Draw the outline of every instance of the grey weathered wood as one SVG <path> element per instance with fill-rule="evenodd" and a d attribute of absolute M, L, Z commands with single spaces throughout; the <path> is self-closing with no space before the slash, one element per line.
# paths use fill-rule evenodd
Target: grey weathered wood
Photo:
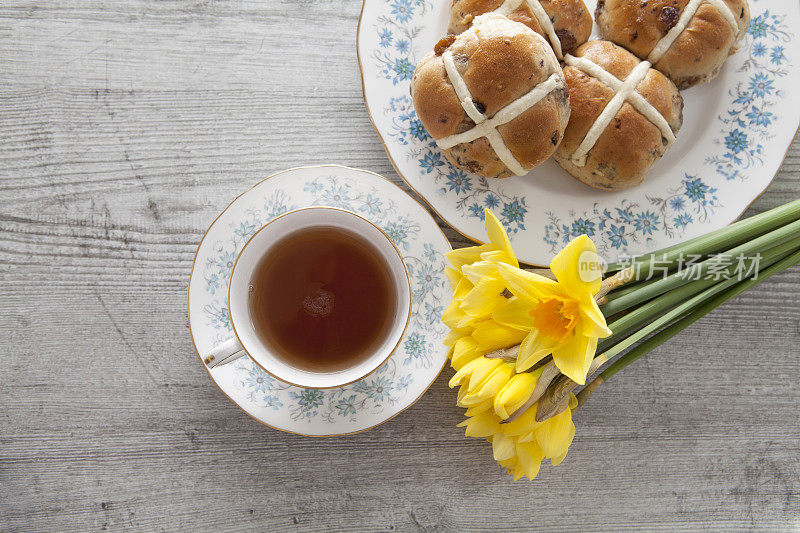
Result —
<path fill-rule="evenodd" d="M 536 483 L 512 483 L 494 463 L 486 442 L 465 439 L 455 426 L 462 418 L 444 374 L 414 407 L 382 427 L 354 436 L 316 440 L 276 432 L 252 421 L 215 388 L 197 361 L 187 331 L 185 288 L 195 248 L 208 224 L 235 195 L 274 170 L 313 163 L 334 162 L 373 170 L 398 181 L 365 114 L 354 47 L 359 3 L 353 0 L 186 1 L 4 1 L 0 7 L 0 416 L 0 530 L 392 530 L 504 530 L 642 527 L 667 529 L 796 528 L 800 525 L 800 437 L 799 402 L 800 270 L 788 271 L 725 306 L 602 387 L 576 417 L 578 433 L 567 460 L 555 470 L 545 466 Z M 776 181 L 749 211 L 753 214 L 799 196 L 800 142 L 796 140 Z M 451 230 L 446 231 L 456 244 L 464 242 Z"/>

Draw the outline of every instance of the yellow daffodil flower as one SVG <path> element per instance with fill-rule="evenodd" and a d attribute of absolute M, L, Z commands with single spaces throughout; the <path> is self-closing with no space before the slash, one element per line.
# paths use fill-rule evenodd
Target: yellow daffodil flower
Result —
<path fill-rule="evenodd" d="M 487 244 L 455 250 L 447 255 L 452 267 L 445 270 L 455 295 L 441 318 L 451 331 L 444 343 L 450 347 L 449 358 L 456 372 L 448 384 L 458 388 L 457 405 L 466 408 L 465 432 L 467 436 L 486 439 L 491 444 L 494 459 L 517 480 L 523 477 L 536 478 L 544 458 L 556 466 L 564 459 L 575 435 L 572 413 L 578 401 L 571 394 L 569 403 L 561 412 L 543 421 L 536 421 L 537 403 L 518 413 L 530 399 L 546 366 L 530 369 L 550 353 L 556 366 L 565 376 L 580 384 L 584 383 L 599 340 L 611 333 L 595 301 L 595 296 L 601 288 L 601 276 L 595 246 L 588 237 L 582 236 L 570 242 L 550 263 L 553 279 L 520 269 L 507 235 L 498 219 L 487 209 L 486 222 L 489 240 Z M 490 352 L 512 347 L 520 344 L 517 360 L 510 362 L 502 358 L 484 357 Z"/>
<path fill-rule="evenodd" d="M 498 264 L 498 271 L 506 283 L 508 290 L 516 297 L 495 308 L 492 316 L 494 321 L 503 326 L 529 332 L 522 341 L 517 361 L 517 372 L 524 372 L 548 354 L 552 354 L 556 365 L 563 374 L 579 384 L 584 384 L 589 367 L 594 356 L 599 338 L 607 337 L 611 332 L 606 325 L 606 321 L 593 296 L 600 290 L 601 280 L 598 267 L 587 266 L 586 262 L 597 257 L 595 245 L 587 236 L 581 236 L 571 241 L 550 263 L 555 280 L 504 263 Z"/>
<path fill-rule="evenodd" d="M 497 415 L 504 419 L 506 419 L 518 409 L 530 398 L 536 384 L 543 371 L 543 366 L 533 371 L 520 373 L 512 376 L 505 386 L 501 388 L 495 396 L 492 407 Z"/>
<path fill-rule="evenodd" d="M 476 405 L 486 400 L 492 400 L 500 389 L 506 386 L 514 373 L 514 364 L 498 359 L 488 359 L 484 357 L 479 357 L 465 364 L 451 379 L 449 383 L 450 388 L 460 385 L 458 404 L 463 407 L 468 407 Z"/>
<path fill-rule="evenodd" d="M 493 310 L 507 299 L 504 293 L 507 286 L 498 271 L 498 263 L 519 266 L 509 239 L 501 223 L 491 211 L 487 210 L 486 215 L 487 232 L 490 240 L 487 244 L 454 250 L 448 253 L 447 258 L 454 267 L 446 272 L 454 291 L 453 300 L 443 316 L 443 321 L 452 329 L 462 329 L 472 327 L 478 322 L 489 318 Z"/>
<path fill-rule="evenodd" d="M 557 466 L 565 457 L 575 435 L 575 428 L 572 418 L 572 411 L 577 405 L 577 399 L 571 395 L 569 404 L 564 411 L 542 422 L 536 422 L 535 417 L 537 409 L 536 403 L 512 423 L 502 423 L 503 418 L 491 409 L 470 416 L 458 426 L 465 427 L 465 434 L 470 437 L 484 438 L 492 444 L 494 459 L 509 471 L 515 481 L 524 476 L 532 480 L 537 476 L 541 462 L 545 459 L 550 459 L 552 465 Z"/>
<path fill-rule="evenodd" d="M 501 262 L 515 266 L 519 265 L 506 232 L 499 220 L 488 208 L 485 212 L 485 218 L 489 242 L 485 244 L 453 250 L 446 255 L 453 268 L 447 269 L 446 273 L 453 286 L 457 284 L 463 274 L 462 267 L 472 265 L 481 261 L 488 261 L 496 264 Z"/>

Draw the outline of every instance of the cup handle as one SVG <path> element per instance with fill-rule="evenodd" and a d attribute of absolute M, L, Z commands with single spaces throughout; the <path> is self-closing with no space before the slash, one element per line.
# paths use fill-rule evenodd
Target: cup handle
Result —
<path fill-rule="evenodd" d="M 209 369 L 218 366 L 226 364 L 247 355 L 237 338 L 233 337 L 209 351 L 203 360 L 206 365 Z"/>

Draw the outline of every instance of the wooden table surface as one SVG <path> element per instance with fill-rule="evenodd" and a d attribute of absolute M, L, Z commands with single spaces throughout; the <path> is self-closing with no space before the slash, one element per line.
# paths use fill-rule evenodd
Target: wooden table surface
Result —
<path fill-rule="evenodd" d="M 317 440 L 278 432 L 254 422 L 212 385 L 194 352 L 187 327 L 186 286 L 195 249 L 207 226 L 235 195 L 276 170 L 314 163 L 338 163 L 372 170 L 399 182 L 365 113 L 355 52 L 358 0 L 27 1 L 3 0 L 0 10 L 0 416 L 0 530 L 81 530 L 434 531 L 616 528 L 711 529 L 748 528 L 791 529 L 800 527 L 800 386 L 800 269 L 783 273 L 718 310 L 605 385 L 576 416 L 577 435 L 565 462 L 557 468 L 544 467 L 537 481 L 512 483 L 494 462 L 486 442 L 465 438 L 456 424 L 463 418 L 445 372 L 417 404 L 385 425 L 355 436 Z M 776 180 L 747 213 L 754 214 L 800 196 L 800 143 L 796 139 Z M 463 244 L 453 230 L 446 231 L 455 244 Z"/>

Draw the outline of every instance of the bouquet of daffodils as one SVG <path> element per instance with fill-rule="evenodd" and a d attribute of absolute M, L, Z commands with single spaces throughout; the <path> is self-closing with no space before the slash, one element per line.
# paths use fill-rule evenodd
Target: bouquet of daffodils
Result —
<path fill-rule="evenodd" d="M 517 480 L 523 476 L 535 479 L 545 457 L 555 466 L 564 460 L 575 433 L 572 414 L 595 389 L 620 370 L 729 299 L 775 273 L 800 262 L 800 199 L 714 232 L 646 256 L 602 267 L 594 243 L 585 235 L 573 239 L 552 261 L 549 269 L 521 269 L 503 226 L 489 209 L 484 213 L 490 243 L 451 251 L 447 256 L 452 266 L 446 271 L 455 295 L 441 318 L 451 331 L 444 343 L 450 347 L 449 360 L 455 372 L 449 386 L 458 388 L 457 405 L 466 408 L 466 436 L 484 438 L 492 444 L 494 459 Z"/>

